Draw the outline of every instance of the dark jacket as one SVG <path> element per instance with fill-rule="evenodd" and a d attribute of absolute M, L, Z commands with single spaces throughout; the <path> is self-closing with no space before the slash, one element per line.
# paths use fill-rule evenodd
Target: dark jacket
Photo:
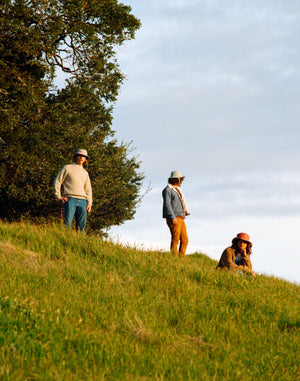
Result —
<path fill-rule="evenodd" d="M 227 247 L 223 252 L 219 261 L 217 268 L 223 268 L 234 269 L 238 269 L 239 266 L 235 264 L 236 252 L 232 247 Z"/>

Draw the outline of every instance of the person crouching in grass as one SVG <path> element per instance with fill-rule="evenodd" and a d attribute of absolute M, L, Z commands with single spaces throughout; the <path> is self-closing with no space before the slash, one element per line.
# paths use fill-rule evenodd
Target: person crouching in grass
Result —
<path fill-rule="evenodd" d="M 252 244 L 250 241 L 250 236 L 246 233 L 239 233 L 232 241 L 232 245 L 224 250 L 222 254 L 218 264 L 216 268 L 220 269 L 239 270 L 245 273 L 251 273 L 255 279 L 255 274 L 252 268 L 252 264 L 250 258 L 252 251 Z"/>

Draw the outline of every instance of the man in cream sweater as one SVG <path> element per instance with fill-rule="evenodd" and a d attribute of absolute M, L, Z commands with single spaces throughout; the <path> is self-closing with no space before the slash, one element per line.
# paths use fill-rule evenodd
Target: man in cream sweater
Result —
<path fill-rule="evenodd" d="M 63 202 L 65 211 L 64 216 L 64 223 L 70 228 L 75 215 L 76 230 L 80 230 L 83 233 L 85 229 L 87 218 L 87 212 L 91 212 L 92 200 L 92 191 L 91 184 L 88 172 L 83 168 L 83 164 L 87 164 L 88 156 L 86 149 L 78 149 L 74 156 L 74 163 L 65 165 L 59 172 L 53 183 L 54 188 L 55 198 Z M 62 184 L 64 189 L 63 198 L 61 194 L 61 188 Z"/>

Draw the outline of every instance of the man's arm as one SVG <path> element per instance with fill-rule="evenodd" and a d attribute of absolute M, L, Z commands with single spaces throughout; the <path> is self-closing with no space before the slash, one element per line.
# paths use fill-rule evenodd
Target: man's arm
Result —
<path fill-rule="evenodd" d="M 89 212 L 91 211 L 92 203 L 92 190 L 90 178 L 88 172 L 87 175 L 87 179 L 85 183 L 85 189 L 87 197 L 87 202 L 88 200 L 87 207 L 87 212 Z"/>
<path fill-rule="evenodd" d="M 62 200 L 63 198 L 61 195 L 61 187 L 65 179 L 67 174 L 64 166 L 59 172 L 56 178 L 54 179 L 53 184 L 54 191 L 54 195 L 57 200 Z"/>
<path fill-rule="evenodd" d="M 171 201 L 171 193 L 169 189 L 167 188 L 166 187 L 163 191 L 163 204 L 164 214 L 167 219 L 171 219 L 174 223 L 174 219 L 176 222 L 176 217 L 172 208 Z"/>

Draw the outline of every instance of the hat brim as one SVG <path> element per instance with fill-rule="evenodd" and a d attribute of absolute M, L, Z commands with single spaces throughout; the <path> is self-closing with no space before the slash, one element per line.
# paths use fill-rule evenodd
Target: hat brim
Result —
<path fill-rule="evenodd" d="M 251 244 L 252 246 L 252 242 L 249 241 L 238 237 L 234 237 L 232 240 L 232 244 L 233 243 L 238 240 L 240 240 Z"/>
<path fill-rule="evenodd" d="M 75 153 L 74 156 L 82 156 L 87 158 L 88 160 L 89 158 L 89 156 L 79 153 Z"/>

